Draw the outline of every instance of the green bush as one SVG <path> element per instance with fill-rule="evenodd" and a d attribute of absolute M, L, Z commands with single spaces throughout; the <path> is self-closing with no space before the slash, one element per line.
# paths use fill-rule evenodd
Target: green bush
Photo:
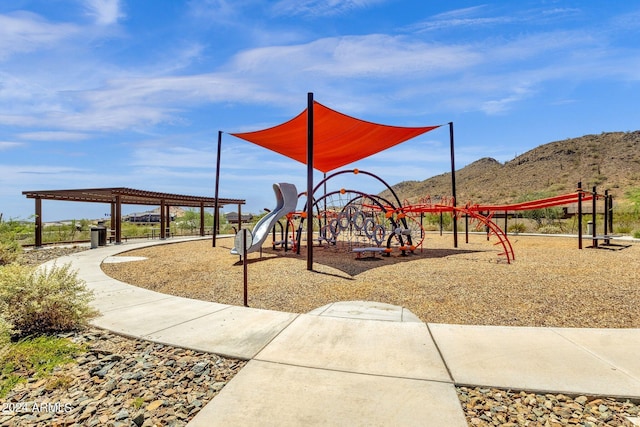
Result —
<path fill-rule="evenodd" d="M 22 252 L 22 248 L 16 240 L 12 239 L 4 239 L 0 238 L 0 266 L 10 264 L 19 261 Z"/>
<path fill-rule="evenodd" d="M 12 334 L 14 333 L 13 326 L 4 316 L 6 312 L 7 308 L 6 307 L 6 303 L 0 300 L 0 349 L 2 349 L 9 341 Z"/>
<path fill-rule="evenodd" d="M 537 232 L 543 234 L 561 234 L 563 231 L 561 227 L 556 225 L 545 225 L 539 228 L 538 227 Z"/>
<path fill-rule="evenodd" d="M 88 305 L 92 297 L 92 292 L 86 289 L 85 283 L 77 278 L 77 272 L 70 271 L 70 264 L 59 267 L 55 266 L 49 269 L 36 269 L 15 264 L 0 268 L 0 301 L 7 306 L 2 317 L 15 328 L 15 333 L 21 336 L 62 331 L 74 330 L 85 326 L 88 320 L 96 316 L 97 312 Z"/>
<path fill-rule="evenodd" d="M 508 230 L 509 233 L 513 233 L 515 234 L 522 233 L 526 232 L 526 227 L 524 223 L 516 223 L 509 225 Z"/>

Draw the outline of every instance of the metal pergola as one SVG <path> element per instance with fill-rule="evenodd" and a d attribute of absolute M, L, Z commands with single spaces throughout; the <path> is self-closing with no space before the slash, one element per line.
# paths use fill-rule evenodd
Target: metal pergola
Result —
<path fill-rule="evenodd" d="M 111 210 L 112 227 L 115 232 L 115 244 L 121 244 L 121 227 L 122 217 L 121 208 L 123 204 L 138 205 L 160 206 L 160 238 L 165 239 L 170 219 L 169 210 L 170 206 L 200 208 L 200 235 L 205 236 L 204 217 L 204 208 L 219 208 L 225 205 L 234 204 L 238 206 L 238 213 L 245 202 L 245 199 L 233 199 L 175 194 L 149 191 L 121 187 L 111 188 L 24 191 L 21 193 L 28 198 L 35 199 L 35 247 L 42 247 L 42 200 L 51 200 L 98 203 L 110 204 Z M 214 236 L 218 229 L 218 215 L 215 211 Z"/>

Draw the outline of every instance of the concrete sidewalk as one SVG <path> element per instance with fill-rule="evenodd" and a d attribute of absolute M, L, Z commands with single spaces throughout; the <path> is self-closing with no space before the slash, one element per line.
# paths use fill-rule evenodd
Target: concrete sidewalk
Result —
<path fill-rule="evenodd" d="M 422 425 L 466 426 L 466 421 L 456 394 L 455 385 L 479 386 L 554 393 L 595 395 L 640 399 L 640 329 L 583 329 L 470 326 L 423 323 L 407 309 L 386 304 L 365 302 L 341 302 L 322 307 L 306 314 L 295 314 L 226 305 L 166 295 L 132 286 L 106 276 L 100 268 L 101 262 L 135 262 L 130 258 L 116 256 L 122 252 L 159 243 L 173 243 L 187 239 L 173 239 L 163 242 L 132 243 L 95 249 L 57 259 L 56 264 L 70 263 L 96 295 L 93 305 L 103 313 L 92 324 L 118 333 L 157 342 L 249 360 L 239 374 L 188 424 L 192 427 L 219 425 Z"/>

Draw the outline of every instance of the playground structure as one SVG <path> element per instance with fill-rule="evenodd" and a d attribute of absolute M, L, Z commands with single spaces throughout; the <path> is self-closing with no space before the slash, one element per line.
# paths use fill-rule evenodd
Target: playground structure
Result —
<path fill-rule="evenodd" d="M 390 256 L 396 251 L 401 257 L 411 255 L 418 249 L 422 250 L 425 236 L 423 221 L 425 214 L 450 214 L 456 219 L 464 215 L 474 218 L 479 227 L 484 226 L 489 230 L 488 236 L 497 236 L 497 245 L 502 245 L 502 251 L 498 254 L 505 257 L 508 263 L 514 260 L 514 253 L 506 234 L 489 217 L 482 215 L 479 211 L 465 207 L 456 207 L 453 198 L 443 198 L 436 203 L 426 202 L 415 204 L 402 203 L 396 193 L 384 180 L 370 172 L 353 169 L 335 172 L 318 183 L 314 190 L 312 201 L 314 228 L 318 232 L 314 242 L 321 246 L 340 249 L 355 253 L 358 259 L 362 254 Z M 277 230 L 273 229 L 274 243 L 273 247 L 280 246 L 286 251 L 290 249 L 300 253 L 300 249 L 307 209 L 304 201 L 304 210 L 297 212 L 290 212 L 285 223 L 279 223 L 280 239 L 276 238 Z M 390 199 L 352 189 L 325 190 L 328 182 L 337 176 L 348 173 L 370 176 L 382 183 L 391 194 Z"/>
<path fill-rule="evenodd" d="M 607 192 L 603 195 L 597 193 L 596 188 L 589 192 L 582 190 L 580 182 L 574 193 L 507 205 L 483 205 L 467 203 L 463 206 L 456 206 L 453 199 L 445 197 L 434 199 L 427 197 L 412 203 L 405 200 L 403 204 L 395 192 L 384 180 L 369 172 L 353 169 L 336 172 L 322 180 L 315 188 L 312 208 L 315 233 L 313 243 L 322 246 L 355 253 L 357 259 L 366 254 L 374 258 L 378 254 L 389 256 L 396 252 L 399 256 L 407 256 L 423 249 L 426 233 L 424 227 L 425 215 L 451 215 L 454 221 L 464 218 L 467 237 L 470 228 L 485 232 L 488 240 L 494 239 L 494 245 L 501 247 L 497 254 L 509 263 L 515 260 L 515 254 L 506 232 L 508 215 L 523 211 L 578 204 L 578 248 L 582 249 L 582 203 L 592 202 L 592 218 L 590 234 L 585 237 L 593 240 L 592 248 L 615 246 L 609 241 L 616 238 L 608 233 L 612 228 L 612 198 Z M 305 207 L 300 211 L 291 211 L 283 215 L 286 221 L 272 221 L 273 248 L 296 251 L 299 255 L 303 237 L 307 211 L 305 202 L 298 205 Z M 370 176 L 384 185 L 392 196 L 387 198 L 350 189 L 326 191 L 327 184 L 334 177 L 347 173 Z M 596 201 L 600 199 L 605 199 L 604 220 L 604 234 L 596 235 Z M 494 220 L 496 212 L 504 212 L 505 225 L 502 229 Z M 306 198 L 306 193 L 300 193 L 299 198 Z"/>

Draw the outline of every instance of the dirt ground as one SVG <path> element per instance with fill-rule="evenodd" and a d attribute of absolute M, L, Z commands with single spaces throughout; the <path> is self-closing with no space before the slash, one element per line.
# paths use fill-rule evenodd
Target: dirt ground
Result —
<path fill-rule="evenodd" d="M 458 248 L 454 248 L 452 235 L 427 234 L 422 248 L 405 257 L 395 250 L 391 257 L 359 258 L 346 247 L 314 247 L 314 269 L 308 272 L 305 249 L 298 255 L 265 246 L 262 255 L 255 253 L 248 255 L 248 306 L 256 308 L 303 313 L 335 301 L 368 300 L 404 306 L 426 322 L 437 323 L 528 326 L 632 328 L 640 328 L 640 243 L 620 250 L 589 249 L 590 241 L 585 240 L 584 249 L 579 250 L 577 238 L 553 237 L 509 236 L 516 258 L 509 264 L 501 254 L 502 246 L 482 235 L 470 235 L 468 244 L 463 233 L 458 240 Z M 230 254 L 234 239 L 223 238 L 214 249 L 210 240 L 162 245 L 128 252 L 120 255 L 148 257 L 143 261 L 102 265 L 102 269 L 110 276 L 138 286 L 169 294 L 236 305 L 243 305 L 243 267 L 238 256 Z"/>

